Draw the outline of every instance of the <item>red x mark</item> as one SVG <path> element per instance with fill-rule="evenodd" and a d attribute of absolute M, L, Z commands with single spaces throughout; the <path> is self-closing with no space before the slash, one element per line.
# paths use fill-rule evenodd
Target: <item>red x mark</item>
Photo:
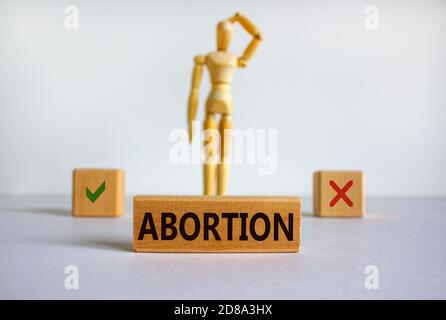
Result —
<path fill-rule="evenodd" d="M 351 200 L 346 194 L 346 192 L 350 189 L 353 184 L 353 180 L 350 180 L 346 183 L 342 189 L 332 180 L 331 181 L 330 179 L 329 184 L 337 193 L 337 195 L 333 198 L 329 204 L 330 207 L 333 207 L 341 198 L 346 202 L 349 207 L 353 207 L 353 203 Z"/>

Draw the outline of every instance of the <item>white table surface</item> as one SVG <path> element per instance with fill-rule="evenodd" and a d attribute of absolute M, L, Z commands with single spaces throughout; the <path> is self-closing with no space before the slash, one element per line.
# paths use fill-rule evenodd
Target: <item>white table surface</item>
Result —
<path fill-rule="evenodd" d="M 122 218 L 72 218 L 71 213 L 71 201 L 69 196 L 24 196 L 0 195 L 0 298 L 5 299 L 187 299 L 329 299 L 356 298 L 360 299 L 399 298 L 446 298 L 446 199 L 367 199 L 367 216 L 361 219 L 332 219 L 314 217 L 311 213 L 311 199 L 303 199 L 302 240 L 301 252 L 297 254 L 158 254 L 132 252 L 132 198 L 127 198 L 126 213 Z M 64 270 L 67 265 L 76 265 L 79 269 L 79 290 L 67 290 L 64 286 L 65 275 Z M 379 270 L 379 290 L 367 290 L 364 285 L 366 275 L 364 271 L 367 265 L 376 265 Z"/>

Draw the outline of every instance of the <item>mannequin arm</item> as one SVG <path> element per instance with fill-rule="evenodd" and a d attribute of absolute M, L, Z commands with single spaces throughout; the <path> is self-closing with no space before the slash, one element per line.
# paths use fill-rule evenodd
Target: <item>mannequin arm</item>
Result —
<path fill-rule="evenodd" d="M 233 23 L 237 22 L 243 27 L 245 31 L 249 33 L 253 38 L 243 53 L 243 55 L 238 59 L 238 63 L 239 67 L 246 67 L 249 61 L 252 57 L 257 49 L 258 46 L 263 39 L 263 37 L 261 33 L 255 25 L 247 18 L 240 13 L 236 13 L 236 14 L 228 20 Z"/>
<path fill-rule="evenodd" d="M 206 61 L 206 56 L 196 56 L 194 60 L 194 67 L 193 71 L 191 87 L 188 104 L 188 126 L 189 142 L 192 143 L 193 131 L 193 122 L 195 119 L 197 111 L 198 101 L 199 88 L 201 83 L 203 72 L 203 67 Z"/>

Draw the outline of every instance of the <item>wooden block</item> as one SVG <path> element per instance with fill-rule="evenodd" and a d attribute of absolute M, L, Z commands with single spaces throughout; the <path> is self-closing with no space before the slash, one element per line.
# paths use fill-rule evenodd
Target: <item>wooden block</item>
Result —
<path fill-rule="evenodd" d="M 298 252 L 300 243 L 300 199 L 296 197 L 249 197 L 227 196 L 136 196 L 133 200 L 133 216 L 134 230 L 133 247 L 136 252 Z"/>
<path fill-rule="evenodd" d="M 314 173 L 313 178 L 313 203 L 315 215 L 323 217 L 360 217 L 364 215 L 365 207 L 364 178 L 362 171 L 319 171 Z"/>
<path fill-rule="evenodd" d="M 75 169 L 73 172 L 73 193 L 72 214 L 75 216 L 88 216 L 113 217 L 122 215 L 124 210 L 124 171 L 116 169 Z"/>

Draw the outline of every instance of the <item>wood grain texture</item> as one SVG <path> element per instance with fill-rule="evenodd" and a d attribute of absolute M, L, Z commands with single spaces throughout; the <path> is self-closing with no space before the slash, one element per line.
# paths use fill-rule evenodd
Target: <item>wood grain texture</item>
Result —
<path fill-rule="evenodd" d="M 72 211 L 73 216 L 81 216 L 114 217 L 122 215 L 124 211 L 124 206 L 125 182 L 124 171 L 117 169 L 75 169 L 73 173 Z M 93 201 L 88 198 L 87 193 L 87 187 L 94 195 L 98 190 L 105 181 L 105 190 Z"/>
<path fill-rule="evenodd" d="M 133 247 L 136 252 L 298 252 L 300 244 L 300 223 L 301 219 L 300 210 L 300 199 L 296 197 L 251 197 L 229 196 L 136 196 L 133 200 L 133 216 L 134 230 Z M 176 236 L 170 240 L 163 239 L 163 218 L 168 213 L 175 215 L 175 222 Z M 144 218 L 148 213 L 152 216 L 155 229 L 157 234 L 150 233 L 141 235 L 141 230 L 147 230 L 150 224 L 144 223 Z M 183 237 L 181 231 L 182 221 L 186 213 L 194 213 L 199 220 L 184 219 L 183 225 L 185 233 L 190 236 L 196 234 L 194 239 L 188 240 Z M 217 236 L 206 228 L 206 225 L 217 223 L 215 229 Z M 235 214 L 231 229 L 229 219 L 224 215 L 228 213 Z M 172 236 L 172 229 L 166 229 L 164 235 Z M 265 219 L 269 221 L 270 228 L 268 233 L 266 224 Z M 172 219 L 165 218 L 164 223 L 172 223 Z M 264 240 L 257 240 L 259 235 L 263 236 Z M 231 238 L 228 230 L 233 230 Z M 279 224 L 280 219 L 284 224 Z M 212 215 L 212 219 L 207 215 Z"/>
<path fill-rule="evenodd" d="M 313 202 L 314 212 L 316 216 L 327 217 L 362 217 L 365 213 L 364 174 L 360 171 L 316 171 L 313 176 Z M 341 197 L 337 194 L 345 194 L 334 188 L 338 187 L 341 191 L 351 182 L 351 186 L 345 192 L 346 199 Z M 330 185 L 330 181 L 335 182 L 335 187 Z M 349 205 L 349 199 L 351 202 Z M 336 202 L 337 195 L 338 197 Z"/>

